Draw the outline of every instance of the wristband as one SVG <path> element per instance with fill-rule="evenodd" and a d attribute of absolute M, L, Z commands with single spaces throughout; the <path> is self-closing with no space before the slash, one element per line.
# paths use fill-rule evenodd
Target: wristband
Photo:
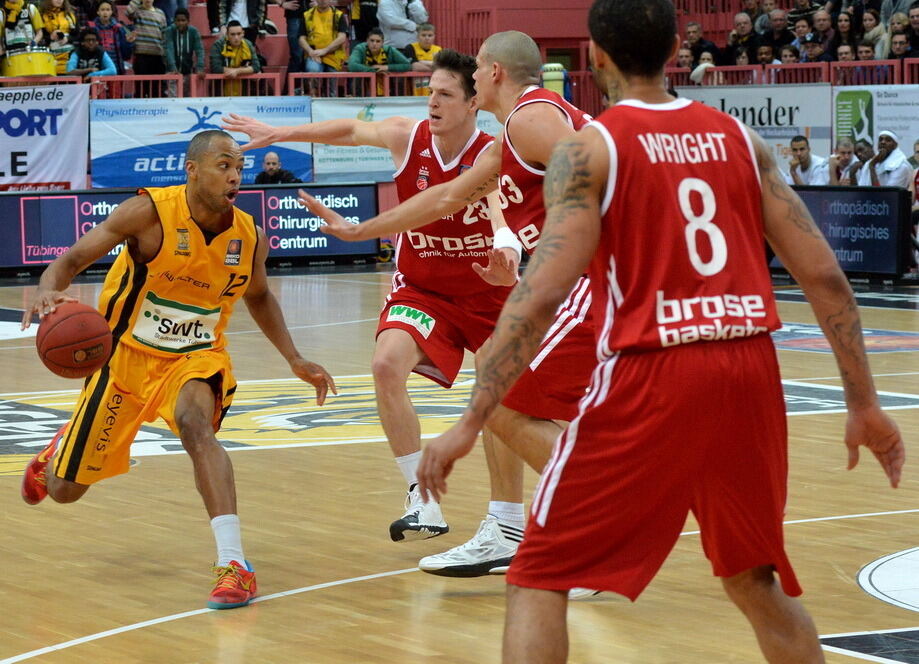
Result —
<path fill-rule="evenodd" d="M 503 226 L 494 231 L 493 246 L 494 250 L 505 248 L 512 248 L 516 253 L 519 262 L 522 252 L 522 244 L 514 233 L 507 226 Z"/>

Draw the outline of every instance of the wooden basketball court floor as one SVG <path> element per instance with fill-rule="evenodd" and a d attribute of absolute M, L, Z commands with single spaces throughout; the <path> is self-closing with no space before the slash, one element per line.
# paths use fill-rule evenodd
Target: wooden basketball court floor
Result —
<path fill-rule="evenodd" d="M 19 497 L 20 474 L 26 462 L 68 415 L 80 383 L 53 377 L 38 361 L 31 336 L 0 341 L 0 662 L 173 662 L 353 664 L 419 662 L 468 664 L 499 661 L 504 607 L 503 576 L 450 580 L 417 571 L 417 559 L 463 542 L 476 530 L 489 500 L 484 458 L 480 448 L 456 466 L 444 508 L 452 532 L 434 540 L 395 544 L 388 539 L 388 523 L 401 515 L 404 486 L 377 421 L 369 369 L 376 318 L 390 282 L 386 269 L 357 272 L 277 274 L 270 279 L 302 354 L 326 366 L 338 380 L 340 395 L 318 409 L 308 388 L 294 379 L 241 305 L 230 327 L 230 348 L 241 387 L 221 435 L 234 462 L 246 553 L 257 569 L 261 599 L 249 607 L 228 611 L 204 610 L 215 546 L 188 461 L 172 434 L 159 422 L 145 428 L 133 448 L 133 471 L 98 485 L 77 504 L 26 506 Z M 901 488 L 891 491 L 872 457 L 847 473 L 839 385 L 832 356 L 822 351 L 810 311 L 793 288 L 780 289 L 780 311 L 788 328 L 779 350 L 790 415 L 790 485 L 787 545 L 821 635 L 853 635 L 828 641 L 828 662 L 919 662 L 919 570 L 919 475 L 910 455 Z M 711 575 L 691 520 L 662 571 L 636 604 L 608 594 L 570 605 L 571 663 L 701 663 L 761 661 L 753 635 Z M 919 288 L 892 293 L 860 296 L 876 382 L 910 445 L 919 441 Z M 457 416 L 468 395 L 472 374 L 467 372 L 450 392 L 415 377 L 410 384 L 426 437 L 441 431 Z M 11 321 L 34 286 L 8 280 L 0 290 L 0 311 Z M 95 302 L 99 284 L 84 283 L 71 289 L 82 301 Z M 527 474 L 527 490 L 531 492 L 536 476 Z"/>

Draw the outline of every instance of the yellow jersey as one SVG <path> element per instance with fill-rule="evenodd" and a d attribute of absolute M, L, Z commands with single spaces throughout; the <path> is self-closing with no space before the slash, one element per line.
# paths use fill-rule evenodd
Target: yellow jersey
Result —
<path fill-rule="evenodd" d="M 205 349 L 222 350 L 226 344 L 224 332 L 235 303 L 245 292 L 251 279 L 258 238 L 253 217 L 233 206 L 233 225 L 209 240 L 193 219 L 186 200 L 186 185 L 161 188 L 146 188 L 139 192 L 150 196 L 155 205 L 162 228 L 162 243 L 156 256 L 146 263 L 135 263 L 125 245 L 107 274 L 99 300 L 99 309 L 108 321 L 113 333 L 113 347 L 120 343 L 154 355 L 169 357 Z"/>
<path fill-rule="evenodd" d="M 442 50 L 442 46 L 433 45 L 427 51 L 422 48 L 419 42 L 413 42 L 405 50 L 407 55 L 410 48 L 413 57 L 409 57 L 411 61 L 433 61 L 436 54 Z M 414 78 L 414 96 L 429 96 L 431 92 L 428 78 Z"/>

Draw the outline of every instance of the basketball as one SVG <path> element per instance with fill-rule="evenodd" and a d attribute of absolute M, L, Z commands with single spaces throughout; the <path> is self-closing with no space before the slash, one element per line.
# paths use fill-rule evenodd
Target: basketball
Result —
<path fill-rule="evenodd" d="M 39 356 L 47 368 L 57 375 L 68 378 L 83 378 L 93 373 L 105 364 L 111 351 L 112 339 L 107 320 L 95 308 L 76 302 L 64 302 L 56 306 L 56 310 L 43 318 L 37 332 L 36 345 Z"/>

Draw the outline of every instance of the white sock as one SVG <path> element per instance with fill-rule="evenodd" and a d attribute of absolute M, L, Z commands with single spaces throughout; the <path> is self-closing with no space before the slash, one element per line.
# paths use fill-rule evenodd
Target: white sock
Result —
<path fill-rule="evenodd" d="M 423 453 L 420 450 L 414 453 L 394 458 L 401 471 L 410 489 L 413 485 L 417 483 L 416 473 Z"/>
<path fill-rule="evenodd" d="M 234 514 L 216 516 L 210 521 L 217 547 L 217 566 L 225 566 L 234 560 L 241 565 L 245 565 L 245 559 L 242 547 L 241 538 L 240 521 L 238 516 Z"/>
<path fill-rule="evenodd" d="M 488 513 L 497 518 L 500 524 L 510 526 L 522 532 L 525 526 L 524 508 L 523 503 L 515 503 L 499 501 L 489 501 Z"/>

